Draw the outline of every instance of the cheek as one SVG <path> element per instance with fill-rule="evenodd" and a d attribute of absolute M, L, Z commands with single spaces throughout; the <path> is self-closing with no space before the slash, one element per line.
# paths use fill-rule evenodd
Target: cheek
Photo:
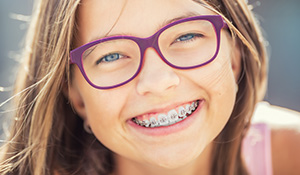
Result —
<path fill-rule="evenodd" d="M 207 89 L 206 89 L 209 95 L 210 112 L 215 114 L 218 116 L 218 120 L 222 122 L 222 119 L 227 120 L 231 114 L 234 106 L 236 96 L 235 89 L 235 78 L 231 68 L 230 64 L 225 64 L 211 76 L 211 80 L 207 82 Z"/>
<path fill-rule="evenodd" d="M 193 70 L 193 72 L 191 72 L 185 77 L 189 77 L 194 86 L 198 88 L 204 95 L 206 102 L 205 109 L 206 107 L 206 117 L 205 122 L 207 131 L 210 131 L 210 138 L 215 138 L 219 134 L 226 124 L 232 112 L 235 102 L 236 97 L 235 86 L 235 77 L 231 65 L 230 58 L 220 56 L 210 64 L 202 68 Z"/>
<path fill-rule="evenodd" d="M 228 101 L 235 99 L 235 77 L 231 67 L 230 61 L 227 61 L 223 64 L 218 64 L 214 66 L 214 70 L 213 68 L 209 76 L 210 78 L 203 82 L 206 84 L 206 89 L 211 99 L 217 98 L 221 101 Z"/>
<path fill-rule="evenodd" d="M 120 132 L 120 126 L 125 122 L 122 122 L 122 118 L 120 116 L 122 110 L 127 98 L 125 94 L 129 93 L 124 93 L 124 89 L 121 88 L 113 90 L 108 90 L 104 91 L 94 88 L 90 85 L 87 82 L 78 70 L 74 70 L 74 85 L 76 86 L 81 97 L 82 102 L 84 106 L 83 108 L 85 114 L 84 119 L 90 126 L 94 134 L 101 142 L 105 142 L 110 139 L 111 142 L 113 137 L 117 137 L 113 134 Z"/>
<path fill-rule="evenodd" d="M 235 72 L 232 60 L 236 59 L 235 53 L 234 55 L 231 41 L 228 36 L 223 33 L 222 38 L 227 38 L 222 40 L 221 44 L 220 51 L 217 58 L 210 64 L 204 67 L 201 78 L 203 87 L 207 93 L 209 101 L 209 106 L 212 112 L 220 115 L 223 113 L 224 115 L 229 117 L 232 111 L 235 102 L 236 94 L 235 87 L 236 83 Z"/>
<path fill-rule="evenodd" d="M 211 63 L 201 68 L 190 71 L 184 76 L 187 80 L 191 82 L 204 92 L 207 97 L 209 101 L 214 99 L 217 98 L 221 101 L 225 101 L 235 99 L 236 94 L 235 93 L 235 83 L 236 85 L 234 72 L 232 68 L 230 59 L 227 57 L 219 57 Z"/>
<path fill-rule="evenodd" d="M 235 90 L 235 80 L 233 72 L 231 68 L 230 62 L 229 61 L 221 66 L 216 66 L 216 68 L 210 76 L 211 78 L 204 82 L 206 85 L 205 89 L 208 95 L 208 104 L 207 108 L 208 112 L 208 119 L 211 124 L 215 126 L 214 132 L 217 133 L 221 132 L 221 130 L 225 125 L 229 119 L 233 109 L 235 102 L 236 95 Z M 215 117 L 209 117 L 213 115 Z"/>
<path fill-rule="evenodd" d="M 85 98 L 85 103 L 88 122 L 89 122 L 93 130 L 97 131 L 95 134 L 97 135 L 98 131 L 104 131 L 107 127 L 109 130 L 113 130 L 113 127 L 117 124 L 121 124 L 120 119 L 121 121 L 120 115 L 122 108 L 123 107 L 126 100 L 126 96 L 124 95 L 120 95 L 119 93 L 115 92 L 113 93 L 101 91 L 96 89 L 96 91 L 92 90 L 88 91 L 85 95 L 84 100 Z"/>
<path fill-rule="evenodd" d="M 120 140 L 124 140 L 124 131 L 122 130 L 124 122 L 122 122 L 122 118 L 120 116 L 121 111 L 123 106 L 124 106 L 123 102 L 125 101 L 124 95 L 116 94 L 112 94 L 99 91 L 101 92 L 93 93 L 89 92 L 89 94 L 86 94 L 86 98 L 85 102 L 87 115 L 87 119 L 89 123 L 95 137 L 104 145 L 112 151 L 117 152 L 124 149 L 129 149 L 125 146 L 123 147 L 119 147 Z"/>

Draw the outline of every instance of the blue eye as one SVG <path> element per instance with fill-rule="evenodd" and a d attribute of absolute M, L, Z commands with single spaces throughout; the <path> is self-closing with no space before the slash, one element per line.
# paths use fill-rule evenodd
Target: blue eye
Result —
<path fill-rule="evenodd" d="M 187 41 L 191 41 L 199 37 L 200 37 L 204 36 L 202 34 L 190 33 L 188 34 L 186 34 L 181 36 L 174 41 L 177 42 L 182 42 L 183 40 L 183 42 Z"/>
<path fill-rule="evenodd" d="M 96 64 L 98 64 L 102 62 L 112 62 L 117 60 L 121 58 L 122 57 L 123 57 L 121 54 L 117 53 L 112 53 L 104 56 L 98 60 L 97 60 Z"/>

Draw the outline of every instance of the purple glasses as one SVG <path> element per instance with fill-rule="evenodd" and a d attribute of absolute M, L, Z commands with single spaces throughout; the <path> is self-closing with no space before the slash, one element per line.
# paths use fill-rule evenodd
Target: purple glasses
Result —
<path fill-rule="evenodd" d="M 207 64 L 214 60 L 219 52 L 220 42 L 220 31 L 226 25 L 221 16 L 217 15 L 211 15 L 207 16 L 198 16 L 182 19 L 169 24 L 164 27 L 148 38 L 141 38 L 130 36 L 116 36 L 108 37 L 88 43 L 71 51 L 71 64 L 76 64 L 79 68 L 86 81 L 92 86 L 99 89 L 108 89 L 117 87 L 128 83 L 138 75 L 142 68 L 144 58 L 144 54 L 147 48 L 154 48 L 163 61 L 170 66 L 177 69 L 190 69 L 199 67 Z"/>

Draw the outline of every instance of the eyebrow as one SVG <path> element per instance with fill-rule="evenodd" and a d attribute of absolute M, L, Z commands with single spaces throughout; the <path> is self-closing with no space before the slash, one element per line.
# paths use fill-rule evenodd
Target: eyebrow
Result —
<path fill-rule="evenodd" d="M 191 12 L 187 13 L 184 15 L 170 19 L 165 21 L 160 25 L 159 26 L 158 30 L 169 24 L 182 19 L 191 17 L 196 16 L 201 16 L 201 14 L 199 13 L 194 12 Z"/>
<path fill-rule="evenodd" d="M 156 32 L 165 26 L 179 20 L 190 17 L 197 16 L 201 16 L 201 14 L 199 13 L 194 12 L 190 12 L 188 13 L 187 13 L 183 15 L 167 20 L 163 21 L 160 25 L 159 24 L 156 30 Z M 107 34 L 102 36 L 98 36 L 90 40 L 89 41 L 88 43 L 101 39 L 108 37 L 117 36 L 134 36 L 134 34 L 130 33 L 118 33 L 116 34 Z"/>

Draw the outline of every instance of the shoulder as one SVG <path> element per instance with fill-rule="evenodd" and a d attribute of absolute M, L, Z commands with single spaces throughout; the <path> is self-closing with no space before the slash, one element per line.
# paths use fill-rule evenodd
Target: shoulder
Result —
<path fill-rule="evenodd" d="M 296 174 L 300 174 L 300 117 L 300 113 L 295 111 L 280 107 L 271 105 L 265 102 L 262 102 L 257 105 L 253 118 L 253 123 L 261 122 L 266 123 L 271 129 L 271 145 L 272 159 L 273 169 L 274 175 L 289 174 L 291 175 Z"/>

